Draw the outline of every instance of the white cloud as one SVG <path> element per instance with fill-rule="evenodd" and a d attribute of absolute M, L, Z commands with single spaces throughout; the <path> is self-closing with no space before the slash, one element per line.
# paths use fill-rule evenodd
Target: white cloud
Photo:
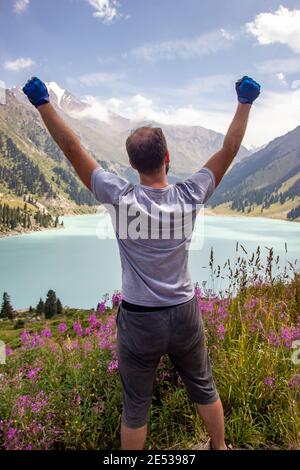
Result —
<path fill-rule="evenodd" d="M 276 78 L 284 85 L 286 86 L 288 85 L 285 74 L 281 72 L 280 72 L 276 74 Z"/>
<path fill-rule="evenodd" d="M 296 88 L 294 89 L 286 89 L 280 93 L 276 92 L 270 92 L 264 91 L 253 108 L 248 131 L 247 132 L 247 141 L 256 146 L 264 144 L 278 136 L 286 133 L 296 127 L 300 124 L 299 115 L 300 117 L 300 88 Z"/>
<path fill-rule="evenodd" d="M 74 117 L 88 117 L 109 123 L 111 111 L 134 121 L 158 122 L 164 125 L 175 125 L 202 126 L 225 134 L 233 117 L 236 104 L 235 94 L 233 85 L 235 77 L 224 75 L 213 75 L 204 77 L 198 77 L 180 88 L 152 88 L 145 92 L 133 94 L 128 90 L 126 95 L 114 96 L 109 99 L 104 100 L 91 96 L 85 97 L 85 102 L 90 105 L 84 112 Z M 265 89 L 253 107 L 244 143 L 245 145 L 258 147 L 291 130 L 300 124 L 299 120 L 300 112 L 300 80 L 295 80 L 290 88 L 286 86 L 279 92 L 270 92 Z M 211 93 L 217 85 L 223 87 L 222 92 L 226 90 L 229 100 L 225 100 Z M 277 74 L 277 80 L 285 81 L 285 75 L 282 71 Z M 165 102 L 178 104 L 166 105 Z M 160 101 L 160 95 L 165 101 Z"/>
<path fill-rule="evenodd" d="M 13 61 L 8 61 L 4 62 L 3 67 L 5 70 L 17 72 L 23 69 L 30 67 L 36 63 L 30 58 L 26 58 L 20 57 Z"/>
<path fill-rule="evenodd" d="M 17 13 L 21 13 L 25 11 L 29 5 L 30 0 L 16 0 L 14 4 L 14 8 L 16 12 Z"/>
<path fill-rule="evenodd" d="M 225 111 L 216 111 L 213 109 L 210 111 L 190 106 L 181 106 L 177 107 L 171 106 L 160 106 L 152 99 L 138 94 L 133 96 L 120 98 L 112 98 L 104 102 L 106 107 L 110 110 L 127 118 L 137 121 L 155 121 L 167 125 L 190 125 L 188 126 L 198 125 L 214 129 L 222 132 L 229 124 L 230 115 Z"/>
<path fill-rule="evenodd" d="M 110 85 L 124 79 L 127 75 L 124 73 L 115 73 L 97 72 L 99 73 L 95 73 L 85 74 L 79 77 L 79 80 L 83 85 L 88 86 L 106 85 Z"/>
<path fill-rule="evenodd" d="M 92 96 L 86 96 L 80 100 L 90 105 L 85 109 L 78 112 L 78 111 L 71 113 L 73 117 L 77 119 L 86 118 L 96 119 L 108 123 L 109 121 L 109 112 L 107 108 L 101 101 L 96 98 Z"/>
<path fill-rule="evenodd" d="M 205 107 L 197 106 L 187 106 L 171 107 L 161 106 L 151 98 L 138 94 L 134 96 L 119 98 L 113 98 L 102 103 L 108 109 L 130 119 L 140 121 L 156 121 L 162 124 L 169 125 L 199 125 L 225 134 L 233 117 L 235 105 L 234 103 L 211 103 L 210 108 L 207 102 Z M 279 93 L 264 91 L 253 107 L 244 143 L 249 146 L 253 146 L 258 147 L 291 130 L 299 125 L 300 107 L 300 86 L 295 84 L 294 89 L 285 89 Z"/>
<path fill-rule="evenodd" d="M 103 23 L 109 24 L 113 22 L 115 20 L 121 17 L 121 15 L 118 10 L 119 6 L 119 2 L 116 0 L 87 0 L 91 6 L 95 9 L 93 16 L 100 19 Z"/>
<path fill-rule="evenodd" d="M 292 83 L 291 88 L 294 89 L 300 88 L 300 80 L 294 80 Z"/>
<path fill-rule="evenodd" d="M 292 74 L 300 72 L 300 57 L 291 57 L 293 58 L 275 59 L 266 61 L 262 63 L 256 65 L 257 70 L 262 73 L 267 73 L 269 74 L 280 73 L 283 69 L 285 74 Z"/>
<path fill-rule="evenodd" d="M 192 38 L 178 39 L 171 40 L 158 43 L 150 43 L 131 50 L 130 54 L 136 57 L 149 61 L 163 60 L 186 59 L 194 57 L 199 57 L 210 54 L 228 47 L 233 43 L 234 36 L 230 33 L 222 29 L 220 30 L 207 33 L 203 35 Z"/>
<path fill-rule="evenodd" d="M 253 22 L 246 23 L 246 30 L 255 37 L 261 45 L 267 45 L 277 43 L 285 44 L 291 48 L 295 53 L 300 53 L 300 10 L 295 9 L 290 11 L 287 7 L 280 6 L 278 10 L 273 13 L 261 13 L 256 16 Z"/>

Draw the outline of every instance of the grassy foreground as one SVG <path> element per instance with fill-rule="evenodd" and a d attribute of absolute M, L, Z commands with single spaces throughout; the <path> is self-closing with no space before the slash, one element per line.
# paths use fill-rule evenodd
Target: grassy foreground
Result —
<path fill-rule="evenodd" d="M 7 364 L 0 366 L 0 449 L 118 449 L 121 405 L 120 386 L 115 346 L 116 325 L 115 317 L 120 295 L 113 295 L 112 308 L 103 303 L 102 312 L 68 311 L 52 320 L 26 324 L 21 333 L 14 330 L 9 322 L 0 322 L 0 338 L 7 340 Z M 223 402 L 226 418 L 226 435 L 238 448 L 300 449 L 300 345 L 296 343 L 300 338 L 300 277 L 295 273 L 288 279 L 287 274 L 273 275 L 271 252 L 262 274 L 258 258 L 239 258 L 235 270 L 229 266 L 223 268 L 232 279 L 231 288 L 222 298 L 196 286 L 195 291 L 206 326 L 207 342 L 213 364 L 215 380 Z M 147 449 L 189 449 L 206 438 L 194 406 L 188 399 L 181 381 L 165 356 L 159 365 L 150 416 Z M 211 268 L 217 279 L 223 273 L 218 266 L 215 270 L 211 258 Z"/>

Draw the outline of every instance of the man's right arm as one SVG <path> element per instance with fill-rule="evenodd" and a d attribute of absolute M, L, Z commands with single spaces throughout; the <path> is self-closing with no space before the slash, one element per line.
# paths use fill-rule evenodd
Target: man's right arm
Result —
<path fill-rule="evenodd" d="M 49 94 L 46 86 L 41 80 L 36 77 L 34 77 L 28 81 L 23 89 L 29 100 L 38 110 L 51 136 L 63 152 L 73 166 L 82 182 L 91 190 L 91 178 L 94 170 L 99 166 L 95 159 L 82 147 L 80 141 L 76 135 L 63 120 L 56 111 L 49 101 Z"/>
<path fill-rule="evenodd" d="M 239 150 L 246 131 L 249 115 L 253 101 L 257 98 L 260 93 L 260 85 L 250 78 L 249 77 L 245 77 L 236 83 L 236 89 L 238 96 L 239 103 L 235 115 L 226 135 L 224 141 L 222 149 L 212 156 L 204 166 L 206 168 L 212 171 L 215 177 L 216 186 L 219 184 Z"/>

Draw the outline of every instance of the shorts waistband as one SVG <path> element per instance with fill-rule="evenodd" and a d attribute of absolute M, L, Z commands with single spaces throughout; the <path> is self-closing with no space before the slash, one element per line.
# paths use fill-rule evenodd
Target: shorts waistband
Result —
<path fill-rule="evenodd" d="M 160 311 L 169 309 L 183 305 L 191 301 L 193 299 L 191 299 L 185 302 L 173 305 L 163 306 L 144 306 L 130 303 L 124 300 L 122 300 L 121 306 L 125 309 L 130 311 L 137 312 L 147 312 Z"/>

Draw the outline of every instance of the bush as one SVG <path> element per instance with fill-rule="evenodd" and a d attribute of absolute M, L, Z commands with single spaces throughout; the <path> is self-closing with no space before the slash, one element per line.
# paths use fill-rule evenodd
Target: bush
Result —
<path fill-rule="evenodd" d="M 24 320 L 18 319 L 17 319 L 14 325 L 14 329 L 17 329 L 24 328 L 25 324 Z"/>

